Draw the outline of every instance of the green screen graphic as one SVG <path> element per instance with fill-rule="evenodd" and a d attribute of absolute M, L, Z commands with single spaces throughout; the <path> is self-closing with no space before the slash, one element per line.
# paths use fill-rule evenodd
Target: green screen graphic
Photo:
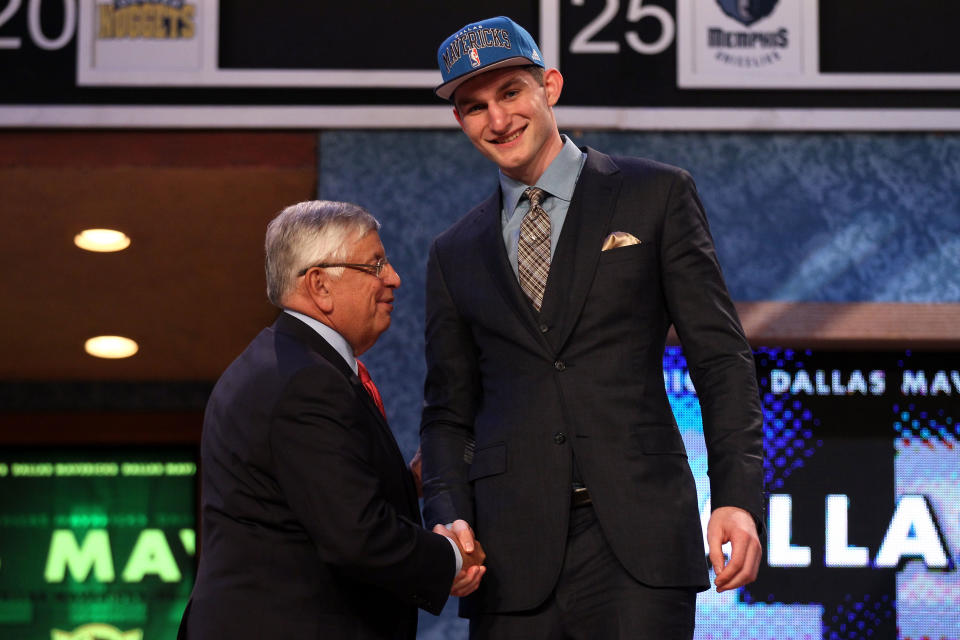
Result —
<path fill-rule="evenodd" d="M 0 637 L 21 640 L 166 640 L 174 637 L 194 580 L 196 545 L 196 451 L 194 447 L 175 448 L 148 446 L 109 448 L 84 447 L 0 448 Z"/>

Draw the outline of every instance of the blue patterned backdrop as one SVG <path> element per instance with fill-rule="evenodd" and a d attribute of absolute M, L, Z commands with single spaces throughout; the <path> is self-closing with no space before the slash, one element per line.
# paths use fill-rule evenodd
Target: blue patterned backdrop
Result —
<path fill-rule="evenodd" d="M 708 215 L 731 294 L 737 301 L 789 301 L 960 302 L 960 135 L 878 134 L 636 133 L 573 132 L 574 140 L 606 152 L 645 156 L 686 168 L 694 176 Z M 496 186 L 496 168 L 478 154 L 460 131 L 335 131 L 321 134 L 318 191 L 321 198 L 354 201 L 368 208 L 383 223 L 382 236 L 388 253 L 403 279 L 393 325 L 366 358 L 385 391 L 389 414 L 405 451 L 414 451 L 424 368 L 422 356 L 425 264 L 430 241 Z"/>
<path fill-rule="evenodd" d="M 960 302 L 960 136 L 928 134 L 827 134 L 570 132 L 575 141 L 609 153 L 645 156 L 686 168 L 694 176 L 707 212 L 731 294 L 737 301 L 924 302 Z M 368 208 L 384 225 L 381 233 L 387 252 L 403 279 L 392 326 L 365 359 L 382 391 L 392 426 L 407 457 L 415 452 L 425 366 L 423 358 L 424 273 L 429 242 L 496 186 L 496 168 L 480 156 L 459 131 L 333 131 L 320 134 L 318 197 L 354 201 Z M 454 618 L 452 601 L 440 618 L 421 616 L 421 638 L 465 637 L 465 623 Z"/>

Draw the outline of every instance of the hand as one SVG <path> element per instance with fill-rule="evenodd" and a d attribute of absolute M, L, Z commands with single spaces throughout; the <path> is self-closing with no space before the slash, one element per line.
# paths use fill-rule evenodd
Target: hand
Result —
<path fill-rule="evenodd" d="M 474 566 L 481 566 L 485 560 L 485 553 L 480 542 L 476 540 L 473 530 L 466 521 L 459 519 L 448 526 L 438 524 L 433 528 L 434 532 L 452 539 L 459 549 L 463 561 L 462 572 Z"/>
<path fill-rule="evenodd" d="M 480 542 L 476 540 L 472 528 L 463 520 L 457 520 L 448 527 L 439 524 L 434 527 L 434 532 L 452 539 L 459 549 L 463 563 L 461 570 L 455 578 L 451 588 L 451 595 L 462 597 L 470 594 L 478 588 L 481 580 L 486 571 L 486 567 L 482 566 L 485 559 L 485 553 Z"/>
<path fill-rule="evenodd" d="M 474 592 L 479 586 L 481 580 L 487 568 L 483 566 L 475 565 L 467 569 L 461 571 L 455 578 L 450 590 L 450 594 L 457 597 L 464 597 Z"/>
<path fill-rule="evenodd" d="M 409 468 L 414 478 L 418 497 L 423 498 L 422 483 L 422 464 L 421 449 L 418 447 L 417 451 L 409 463 Z"/>
<path fill-rule="evenodd" d="M 715 581 L 716 591 L 721 592 L 738 588 L 752 582 L 756 579 L 762 554 L 762 549 L 753 517 L 746 510 L 736 507 L 726 506 L 715 509 L 712 513 L 708 524 L 707 533 L 710 560 L 716 574 Z M 731 543 L 730 559 L 726 562 L 721 547 L 726 541 Z"/>
<path fill-rule="evenodd" d="M 465 520 L 458 519 L 448 526 L 448 530 L 452 532 L 461 550 L 468 554 L 474 553 L 475 549 L 475 545 L 480 546 L 476 540 L 475 535 L 471 527 Z M 485 557 L 485 553 L 478 563 L 476 564 L 482 564 Z M 484 554 L 481 548 L 480 553 Z"/>

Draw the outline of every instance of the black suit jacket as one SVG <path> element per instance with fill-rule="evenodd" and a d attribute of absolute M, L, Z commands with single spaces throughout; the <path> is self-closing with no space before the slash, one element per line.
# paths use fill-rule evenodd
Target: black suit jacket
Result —
<path fill-rule="evenodd" d="M 416 606 L 438 614 L 446 601 L 455 571 L 454 553 L 447 539 L 422 529 L 414 483 L 388 425 L 348 365 L 322 337 L 301 321 L 283 312 L 272 326 L 262 331 L 224 373 L 215 387 L 206 408 L 202 439 L 202 543 L 196 583 L 181 626 L 181 635 L 192 639 L 235 638 L 413 639 L 416 631 Z"/>
<path fill-rule="evenodd" d="M 471 522 L 487 553 L 488 571 L 470 609 L 501 611 L 531 609 L 546 599 L 557 580 L 565 550 L 574 455 L 604 532 L 616 556 L 637 580 L 652 586 L 709 586 L 694 481 L 664 386 L 662 359 L 669 326 L 675 325 L 701 402 L 714 508 L 728 504 L 744 508 L 762 523 L 762 420 L 752 354 L 723 281 L 704 212 L 689 174 L 676 168 L 637 158 L 610 157 L 589 149 L 553 258 L 541 312 L 537 314 L 524 296 L 507 259 L 501 233 L 499 191 L 434 240 L 428 263 L 426 349 L 428 369 L 421 432 L 424 467 L 425 514 L 429 523 L 464 518 Z M 632 233 L 641 243 L 601 252 L 603 239 L 614 230 Z"/>

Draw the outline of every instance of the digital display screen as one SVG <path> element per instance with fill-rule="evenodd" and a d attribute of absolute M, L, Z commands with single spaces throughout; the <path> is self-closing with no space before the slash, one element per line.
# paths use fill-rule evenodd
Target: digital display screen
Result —
<path fill-rule="evenodd" d="M 195 577 L 196 530 L 196 447 L 137 446 L 105 448 L 89 446 L 51 446 L 47 447 L 0 449 L 0 638 L 59 640 L 164 640 L 174 638 Z"/>
<path fill-rule="evenodd" d="M 761 348 L 755 352 L 763 406 L 768 529 L 758 581 L 733 593 L 703 592 L 698 599 L 696 639 L 804 639 L 960 638 L 960 576 L 955 568 L 960 546 L 960 358 L 956 354 L 908 352 L 817 351 Z M 671 403 L 683 436 L 697 483 L 704 528 L 709 514 L 709 484 L 700 409 L 679 347 L 666 352 L 664 374 Z"/>
<path fill-rule="evenodd" d="M 84 0 L 53 2 L 19 0 L 0 3 L 0 57 L 3 61 L 0 123 L 6 126 L 209 127 L 272 127 L 279 119 L 287 128 L 369 128 L 372 116 L 378 127 L 448 128 L 453 122 L 431 90 L 439 82 L 435 48 L 457 29 L 488 16 L 508 15 L 533 35 L 548 66 L 557 66 L 566 78 L 561 104 L 568 127 L 609 129 L 614 122 L 625 129 L 736 129 L 773 128 L 820 130 L 897 130 L 918 128 L 897 115 L 906 108 L 928 131 L 958 130 L 954 113 L 960 103 L 960 62 L 952 36 L 960 11 L 956 3 L 939 0 L 847 0 L 841 3 L 817 0 L 482 0 L 471 2 L 302 2 L 295 0 Z M 851 111 L 853 119 L 829 111 Z"/>

